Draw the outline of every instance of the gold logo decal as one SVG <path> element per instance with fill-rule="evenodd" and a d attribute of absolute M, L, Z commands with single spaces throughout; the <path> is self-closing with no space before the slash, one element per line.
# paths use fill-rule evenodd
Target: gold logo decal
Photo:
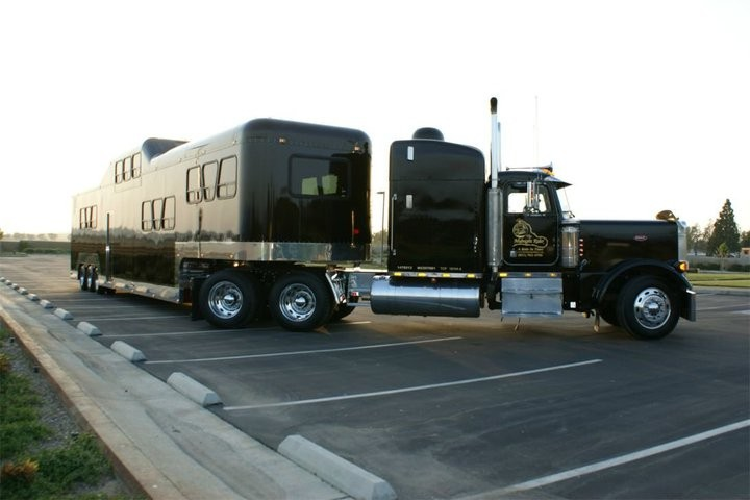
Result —
<path fill-rule="evenodd" d="M 512 231 L 515 238 L 512 246 L 511 257 L 529 258 L 530 257 L 544 257 L 544 251 L 550 243 L 546 236 L 535 234 L 530 224 L 521 219 L 517 219 Z"/>

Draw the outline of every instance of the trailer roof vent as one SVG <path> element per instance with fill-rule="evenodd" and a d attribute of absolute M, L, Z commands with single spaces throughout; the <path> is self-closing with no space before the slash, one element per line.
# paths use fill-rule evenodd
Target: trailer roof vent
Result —
<path fill-rule="evenodd" d="M 429 140 L 444 141 L 444 135 L 439 129 L 431 127 L 424 127 L 418 129 L 414 132 L 412 136 L 412 140 Z"/>

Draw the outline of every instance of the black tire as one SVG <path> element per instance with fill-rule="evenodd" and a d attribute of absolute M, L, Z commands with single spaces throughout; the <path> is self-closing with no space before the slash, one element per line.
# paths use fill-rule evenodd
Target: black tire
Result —
<path fill-rule="evenodd" d="M 88 267 L 81 265 L 78 268 L 78 273 L 77 273 L 79 285 L 79 289 L 82 291 L 88 291 Z"/>
<path fill-rule="evenodd" d="M 222 328 L 239 328 L 251 321 L 256 317 L 260 303 L 259 284 L 253 276 L 240 271 L 223 270 L 211 275 L 200 287 L 199 305 L 202 315 L 210 324 Z"/>
<path fill-rule="evenodd" d="M 612 326 L 619 327 L 620 323 L 618 319 L 617 308 L 616 302 L 612 300 L 606 300 L 599 306 L 598 311 L 601 319 Z"/>
<path fill-rule="evenodd" d="M 354 310 L 356 306 L 349 306 L 339 305 L 337 309 L 334 310 L 331 316 L 330 320 L 331 322 L 335 321 L 339 321 L 350 315 Z"/>
<path fill-rule="evenodd" d="M 272 286 L 269 296 L 269 308 L 274 319 L 284 328 L 293 331 L 305 331 L 315 329 L 325 324 L 329 319 L 333 311 L 333 300 L 328 286 L 320 276 L 306 272 L 294 272 L 280 277 Z"/>
<path fill-rule="evenodd" d="M 675 327 L 679 318 L 679 305 L 672 289 L 661 279 L 649 276 L 640 276 L 631 280 L 624 285 L 618 299 L 617 315 L 620 325 L 628 331 L 633 337 L 643 340 L 654 340 L 662 338 L 670 333 Z"/>
<path fill-rule="evenodd" d="M 98 271 L 96 267 L 91 266 L 88 271 L 86 280 L 87 284 L 87 290 L 92 293 L 96 293 L 98 290 Z"/>

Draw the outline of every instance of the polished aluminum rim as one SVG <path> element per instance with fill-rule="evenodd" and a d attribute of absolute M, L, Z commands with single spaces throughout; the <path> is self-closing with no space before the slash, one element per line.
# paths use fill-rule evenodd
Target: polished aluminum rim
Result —
<path fill-rule="evenodd" d="M 315 295 L 311 289 L 306 285 L 301 283 L 293 283 L 284 287 L 279 295 L 279 310 L 286 320 L 297 322 L 301 322 L 310 318 L 315 312 L 317 303 Z"/>
<path fill-rule="evenodd" d="M 211 311 L 217 318 L 225 319 L 232 319 L 240 313 L 244 304 L 244 298 L 241 289 L 234 283 L 230 281 L 220 281 L 212 286 L 208 294 L 208 305 Z"/>
<path fill-rule="evenodd" d="M 669 320 L 671 313 L 671 303 L 667 294 L 657 288 L 652 287 L 644 290 L 636 296 L 633 306 L 634 313 L 634 317 L 638 324 L 647 329 L 656 329 L 665 325 Z"/>

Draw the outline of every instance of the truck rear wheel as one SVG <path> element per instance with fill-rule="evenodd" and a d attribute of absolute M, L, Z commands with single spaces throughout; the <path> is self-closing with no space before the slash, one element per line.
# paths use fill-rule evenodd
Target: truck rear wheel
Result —
<path fill-rule="evenodd" d="M 295 272 L 280 277 L 272 286 L 269 297 L 269 308 L 274 319 L 283 327 L 289 330 L 297 331 L 312 330 L 325 324 L 330 318 L 333 308 L 331 293 L 322 278 L 312 273 L 304 272 Z"/>
<path fill-rule="evenodd" d="M 661 338 L 669 334 L 676 326 L 678 319 L 676 298 L 670 288 L 660 279 L 649 276 L 642 276 L 634 279 L 625 284 L 621 291 L 618 301 L 617 314 L 619 324 L 623 327 L 635 338 L 646 340 L 653 340 Z"/>
<path fill-rule="evenodd" d="M 250 275 L 239 271 L 223 270 L 212 275 L 201 285 L 199 301 L 202 315 L 210 324 L 223 328 L 239 328 L 256 317 L 260 300 L 258 281 Z"/>

